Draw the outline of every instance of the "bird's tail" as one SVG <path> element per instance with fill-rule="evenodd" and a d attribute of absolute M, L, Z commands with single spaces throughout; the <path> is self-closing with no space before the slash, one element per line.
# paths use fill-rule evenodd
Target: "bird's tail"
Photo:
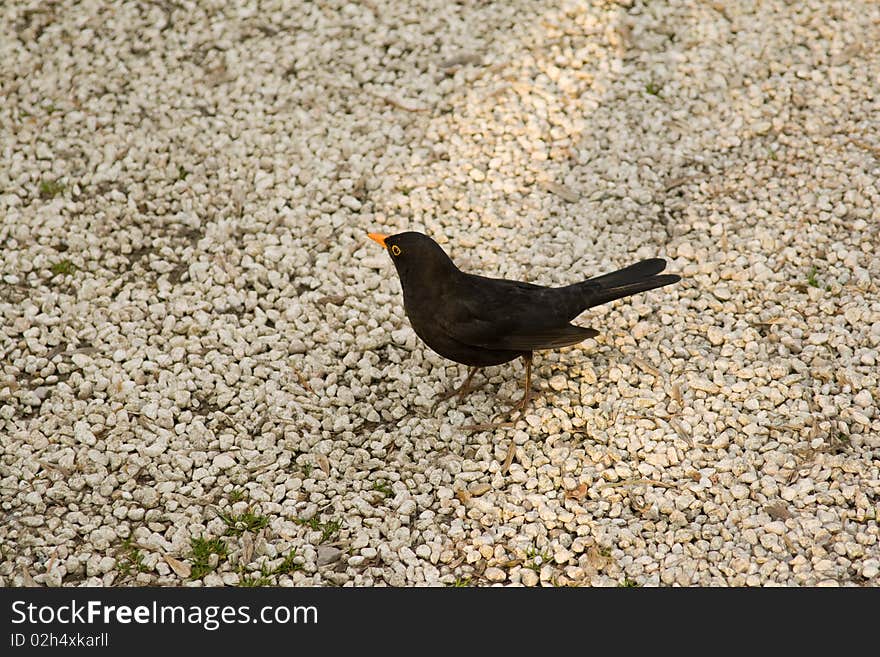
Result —
<path fill-rule="evenodd" d="M 680 280 L 680 276 L 671 274 L 659 275 L 666 267 L 666 261 L 659 258 L 645 260 L 613 272 L 588 279 L 581 284 L 589 291 L 590 298 L 587 307 L 592 307 L 635 294 L 675 283 Z"/>

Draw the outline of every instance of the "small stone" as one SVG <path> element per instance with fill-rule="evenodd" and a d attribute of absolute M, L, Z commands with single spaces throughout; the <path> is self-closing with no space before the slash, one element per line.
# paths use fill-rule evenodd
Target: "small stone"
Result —
<path fill-rule="evenodd" d="M 415 501 L 411 499 L 407 499 L 402 502 L 398 508 L 398 512 L 403 516 L 407 516 L 411 514 L 416 511 L 417 505 Z"/>
<path fill-rule="evenodd" d="M 694 249 L 690 242 L 683 242 L 677 246 L 677 256 L 688 260 L 693 260 L 695 255 Z"/>
<path fill-rule="evenodd" d="M 398 554 L 404 563 L 411 566 L 415 566 L 419 564 L 417 556 L 413 550 L 407 546 L 403 546 L 398 550 Z"/>
<path fill-rule="evenodd" d="M 564 548 L 559 547 L 554 554 L 554 560 L 558 565 L 566 564 L 573 556 L 572 552 Z"/>
<path fill-rule="evenodd" d="M 861 572 L 862 577 L 863 577 L 870 582 L 876 582 L 877 577 L 880 572 L 880 561 L 874 559 L 870 559 L 863 562 Z"/>
<path fill-rule="evenodd" d="M 236 465 L 236 461 L 232 457 L 227 454 L 221 454 L 213 458 L 212 464 L 215 468 L 222 469 L 227 469 L 232 467 Z"/>
<path fill-rule="evenodd" d="M 537 415 L 533 414 L 525 415 L 526 422 L 532 427 L 538 427 L 541 425 L 542 421 L 541 417 Z"/>
<path fill-rule="evenodd" d="M 729 287 L 725 285 L 718 285 L 712 289 L 712 294 L 718 299 L 724 301 L 730 300 L 732 298 L 732 294 Z"/>
<path fill-rule="evenodd" d="M 522 569 L 520 576 L 520 580 L 523 585 L 527 587 L 533 587 L 538 585 L 540 580 L 538 574 L 531 569 Z"/>
<path fill-rule="evenodd" d="M 496 582 L 501 582 L 505 580 L 507 576 L 505 572 L 501 569 L 496 567 L 489 567 L 484 571 L 484 575 L 489 581 Z"/>
<path fill-rule="evenodd" d="M 854 421 L 864 426 L 870 426 L 871 422 L 869 418 L 864 414 L 858 411 L 852 410 L 851 414 Z"/>
<path fill-rule="evenodd" d="M 359 200 L 354 197 L 350 195 L 343 195 L 341 199 L 341 204 L 351 210 L 356 211 L 361 210 L 362 204 Z"/>
<path fill-rule="evenodd" d="M 440 486 L 437 490 L 437 496 L 439 500 L 448 500 L 453 498 L 455 494 L 453 489 L 449 487 L 445 486 Z"/>
<path fill-rule="evenodd" d="M 740 484 L 734 484 L 730 489 L 731 495 L 736 499 L 741 500 L 749 498 L 749 489 L 747 486 Z"/>
<path fill-rule="evenodd" d="M 715 346 L 718 346 L 724 343 L 725 339 L 725 335 L 723 331 L 719 328 L 715 326 L 710 326 L 707 330 L 707 336 L 711 344 Z"/>
<path fill-rule="evenodd" d="M 483 495 L 491 490 L 491 485 L 487 483 L 481 482 L 476 482 L 468 486 L 468 493 L 473 497 L 477 497 Z"/>
<path fill-rule="evenodd" d="M 257 171 L 254 180 L 254 184 L 255 190 L 259 193 L 265 192 L 273 186 L 275 182 L 274 177 L 271 173 L 263 171 Z"/>
<path fill-rule="evenodd" d="M 317 547 L 317 555 L 316 562 L 318 566 L 325 566 L 338 561 L 343 553 L 341 549 L 331 546 L 326 546 L 322 545 Z"/>
<path fill-rule="evenodd" d="M 857 394 L 853 398 L 854 403 L 863 408 L 870 408 L 874 406 L 873 398 L 871 392 L 867 389 L 863 389 Z"/>
<path fill-rule="evenodd" d="M 568 385 L 568 378 L 561 374 L 557 374 L 549 379 L 548 384 L 550 388 L 558 392 L 562 391 L 567 389 Z"/>
<path fill-rule="evenodd" d="M 650 335 L 658 330 L 658 327 L 656 323 L 645 321 L 639 321 L 631 330 L 631 334 L 636 340 L 640 340 Z"/>
<path fill-rule="evenodd" d="M 689 380 L 689 386 L 694 389 L 702 391 L 710 394 L 714 394 L 718 392 L 719 388 L 717 385 L 706 379 L 701 377 L 695 377 Z"/>
<path fill-rule="evenodd" d="M 786 533 L 786 529 L 785 524 L 781 521 L 778 520 L 767 523 L 763 528 L 768 532 L 778 535 L 783 535 Z"/>
<path fill-rule="evenodd" d="M 404 328 L 402 329 L 391 332 L 391 338 L 397 345 L 405 346 L 410 343 L 415 336 L 414 332 L 408 328 Z"/>

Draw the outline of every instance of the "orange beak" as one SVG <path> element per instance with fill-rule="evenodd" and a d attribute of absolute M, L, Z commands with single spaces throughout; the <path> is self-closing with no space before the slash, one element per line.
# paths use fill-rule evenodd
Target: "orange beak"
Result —
<path fill-rule="evenodd" d="M 368 237 L 381 245 L 382 247 L 387 248 L 385 241 L 388 236 L 386 235 L 375 233 L 368 233 Z"/>

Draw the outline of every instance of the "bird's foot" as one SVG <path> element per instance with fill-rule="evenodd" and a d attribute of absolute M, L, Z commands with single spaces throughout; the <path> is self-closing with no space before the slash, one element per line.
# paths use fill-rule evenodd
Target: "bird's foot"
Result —
<path fill-rule="evenodd" d="M 522 398 L 511 407 L 508 412 L 512 415 L 514 413 L 518 412 L 524 415 L 527 408 L 529 404 L 533 397 L 530 391 L 526 391 Z"/>
<path fill-rule="evenodd" d="M 516 418 L 518 414 L 523 417 L 531 402 L 541 396 L 540 393 L 536 394 L 530 391 L 523 395 L 523 397 L 506 409 L 494 417 L 505 416 L 509 418 L 508 422 L 509 422 Z"/>
<path fill-rule="evenodd" d="M 529 352 L 523 355 L 525 367 L 525 378 L 523 388 L 523 394 L 522 398 L 505 412 L 512 419 L 517 412 L 521 415 L 524 415 L 530 401 L 533 397 L 531 383 L 532 353 Z"/>
<path fill-rule="evenodd" d="M 466 393 L 472 391 L 472 386 L 463 384 L 437 396 L 435 405 L 448 400 L 454 397 L 458 398 L 459 402 L 463 398 Z"/>
<path fill-rule="evenodd" d="M 537 393 L 529 392 L 529 393 L 506 409 L 494 415 L 489 422 L 463 425 L 462 429 L 468 431 L 487 431 L 497 429 L 514 427 L 517 414 L 524 415 L 526 410 L 531 402 L 541 396 L 541 393 Z"/>
<path fill-rule="evenodd" d="M 474 389 L 471 383 L 474 375 L 477 369 L 476 367 L 471 367 L 463 383 L 459 386 L 449 391 L 438 396 L 437 397 L 435 402 L 431 409 L 432 414 L 441 403 L 455 396 L 460 402 L 467 393 Z"/>

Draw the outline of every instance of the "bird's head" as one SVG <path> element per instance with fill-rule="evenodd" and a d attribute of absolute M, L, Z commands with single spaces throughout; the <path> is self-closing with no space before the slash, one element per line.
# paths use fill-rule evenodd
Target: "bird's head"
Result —
<path fill-rule="evenodd" d="M 415 232 L 404 232 L 389 236 L 370 232 L 368 236 L 386 249 L 392 259 L 404 288 L 409 283 L 423 280 L 429 281 L 442 272 L 457 269 L 443 249 L 431 238 L 421 233 Z"/>

